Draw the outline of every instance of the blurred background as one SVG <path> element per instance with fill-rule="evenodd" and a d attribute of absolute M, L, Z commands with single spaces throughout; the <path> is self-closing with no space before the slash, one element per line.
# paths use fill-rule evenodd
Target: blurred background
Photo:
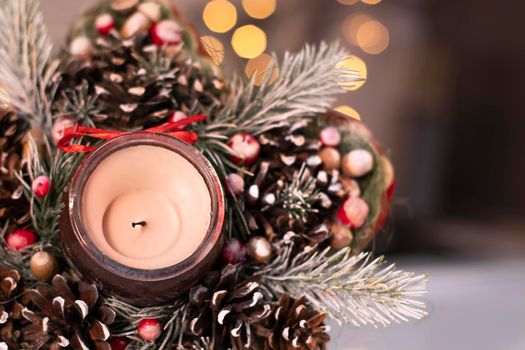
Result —
<path fill-rule="evenodd" d="M 337 104 L 338 109 L 365 122 L 389 152 L 397 171 L 397 192 L 391 221 L 372 247 L 405 268 L 430 275 L 428 302 L 432 313 L 427 320 L 383 329 L 334 327 L 330 349 L 355 350 L 409 350 L 476 349 L 525 350 L 525 155 L 525 45 L 522 15 L 525 11 L 525 2 L 509 0 L 492 1 L 486 0 L 268 0 L 174 0 L 174 5 L 195 25 L 215 60 L 228 72 L 258 69 L 268 65 L 269 59 L 261 53 L 282 55 L 286 50 L 296 51 L 306 43 L 339 40 L 353 54 L 344 64 L 358 71 L 366 81 L 362 86 L 341 96 Z M 46 18 L 57 46 L 61 43 L 73 18 L 93 4 L 95 0 L 42 0 Z"/>

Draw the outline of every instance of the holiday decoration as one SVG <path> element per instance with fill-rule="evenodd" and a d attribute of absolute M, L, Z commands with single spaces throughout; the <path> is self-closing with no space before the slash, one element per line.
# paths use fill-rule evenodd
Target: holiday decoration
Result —
<path fill-rule="evenodd" d="M 112 133 L 113 138 L 91 152 L 76 170 L 69 187 L 67 196 L 70 207 L 63 209 L 61 223 L 61 235 L 66 256 L 86 278 L 93 281 L 102 291 L 117 295 L 135 304 L 149 305 L 172 299 L 189 288 L 188 282 L 205 274 L 220 253 L 223 237 L 222 230 L 224 219 L 223 193 L 218 176 L 206 158 L 190 145 L 196 135 L 188 131 L 172 131 L 168 128 L 160 128 L 133 134 Z M 59 146 L 66 150 L 91 151 L 90 147 L 60 142 Z M 194 116 L 179 122 L 183 125 L 205 119 L 201 116 Z M 91 133 L 91 129 L 77 128 L 75 132 L 86 132 L 87 137 L 95 137 L 99 132 Z M 137 159 L 141 159 L 142 167 L 137 167 Z M 136 289 L 143 289 L 144 293 L 136 293 Z M 115 270 L 121 271 L 117 276 Z"/>
<path fill-rule="evenodd" d="M 101 35 L 105 35 L 109 33 L 114 27 L 115 29 L 115 22 L 112 16 L 111 15 L 106 13 L 101 15 L 97 18 L 95 22 L 95 26 L 97 30 Z"/>
<path fill-rule="evenodd" d="M 33 183 L 32 188 L 33 192 L 37 197 L 42 199 L 46 197 L 51 189 L 52 186 L 51 181 L 48 176 L 43 175 L 45 176 L 40 176 L 35 179 Z"/>
<path fill-rule="evenodd" d="M 74 349 L 109 349 L 108 342 L 110 335 L 109 326 L 114 322 L 115 312 L 103 304 L 95 286 L 82 282 L 77 283 L 61 275 L 55 275 L 51 285 L 38 286 L 28 292 L 33 306 L 33 310 L 23 309 L 22 314 L 29 324 L 22 329 L 24 341 L 28 343 L 31 349 L 54 348 L 59 347 L 66 348 L 71 345 Z"/>
<path fill-rule="evenodd" d="M 260 150 L 260 145 L 258 141 L 251 135 L 247 134 L 236 134 L 229 140 L 228 145 L 237 155 L 232 156 L 232 160 L 237 163 L 241 163 L 247 166 L 253 164 L 256 160 L 259 154 Z"/>
<path fill-rule="evenodd" d="M 59 271 L 59 267 L 57 259 L 50 253 L 41 251 L 34 254 L 31 258 L 30 262 L 30 266 L 31 272 L 36 279 L 40 281 L 45 282 L 50 281 Z"/>
<path fill-rule="evenodd" d="M 328 334 L 329 326 L 324 325 L 326 315 L 313 309 L 302 299 L 294 300 L 285 294 L 280 299 L 272 315 L 268 317 L 265 323 L 257 326 L 256 330 L 258 334 L 266 339 L 265 345 L 265 349 L 325 349 L 325 345 L 329 340 Z"/>
<path fill-rule="evenodd" d="M 227 264 L 232 264 L 234 265 L 242 263 L 246 260 L 247 252 L 247 248 L 243 243 L 236 239 L 231 239 L 224 244 L 221 254 L 222 260 Z"/>
<path fill-rule="evenodd" d="M 172 45 L 180 43 L 182 39 L 181 32 L 182 30 L 179 25 L 175 21 L 171 20 L 164 20 L 153 25 L 150 31 L 151 35 L 151 39 L 153 43 L 159 46 Z"/>
<path fill-rule="evenodd" d="M 27 247 L 33 244 L 37 241 L 37 237 L 35 233 L 29 230 L 20 229 L 10 233 L 5 237 L 7 247 L 13 250 L 18 251 Z"/>
<path fill-rule="evenodd" d="M 351 151 L 343 157 L 343 173 L 347 176 L 355 178 L 361 177 L 369 173 L 373 168 L 373 156 L 366 150 L 357 149 Z"/>
<path fill-rule="evenodd" d="M 25 225 L 31 219 L 29 213 L 29 206 L 27 201 L 23 194 L 22 186 L 15 175 L 22 170 L 24 161 L 24 148 L 26 147 L 30 126 L 28 122 L 19 118 L 12 110 L 0 108 L 0 214 L 0 218 L 1 222 L 8 222 L 21 226 Z"/>
<path fill-rule="evenodd" d="M 234 173 L 227 175 L 227 181 L 226 185 L 229 190 L 235 196 L 241 195 L 244 191 L 245 186 L 244 179 L 238 174 Z"/>
<path fill-rule="evenodd" d="M 56 145 L 64 136 L 65 131 L 69 128 L 76 126 L 76 122 L 73 118 L 65 117 L 56 120 L 51 130 L 51 134 L 53 141 Z"/>
<path fill-rule="evenodd" d="M 325 350 L 329 339 L 328 318 L 351 326 L 382 325 L 426 317 L 426 306 L 420 298 L 425 292 L 426 277 L 399 270 L 364 252 L 385 223 L 396 182 L 393 167 L 371 132 L 362 123 L 332 110 L 336 95 L 362 81 L 358 73 L 340 64 L 349 54 L 337 44 L 308 45 L 297 54 L 287 53 L 282 61 L 270 59 L 277 66 L 253 80 L 225 75 L 201 44 L 199 36 L 167 0 L 104 0 L 72 25 L 64 51 L 56 57 L 36 0 L 6 0 L 0 8 L 0 279 L 0 349 L 205 349 L 286 349 Z"/>
<path fill-rule="evenodd" d="M 127 347 L 129 343 L 125 338 L 121 337 L 115 337 L 110 339 L 109 344 L 111 348 L 111 350 L 126 350 Z"/>
<path fill-rule="evenodd" d="M 254 237 L 249 240 L 247 247 L 247 251 L 249 256 L 254 262 L 261 263 L 268 263 L 272 256 L 272 247 L 270 242 L 264 237 Z"/>
<path fill-rule="evenodd" d="M 162 327 L 159 321 L 155 319 L 145 319 L 140 322 L 137 330 L 139 335 L 143 340 L 148 341 L 154 341 L 158 339 L 162 334 Z"/>
<path fill-rule="evenodd" d="M 0 267 L 0 344 L 5 344 L 8 349 L 20 349 L 22 318 L 22 311 L 28 302 L 27 297 L 24 296 L 24 289 L 23 282 L 20 275 L 17 270 Z"/>

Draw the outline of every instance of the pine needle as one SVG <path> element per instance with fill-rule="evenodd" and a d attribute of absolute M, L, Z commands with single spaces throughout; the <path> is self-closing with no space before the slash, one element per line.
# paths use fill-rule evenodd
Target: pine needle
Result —
<path fill-rule="evenodd" d="M 385 266 L 382 258 L 372 259 L 370 253 L 363 253 L 353 256 L 349 247 L 330 256 L 330 247 L 323 251 L 306 251 L 292 258 L 292 247 L 283 248 L 282 254 L 265 270 L 264 280 L 268 289 L 278 295 L 288 293 L 296 297 L 304 296 L 317 309 L 327 313 L 330 317 L 340 324 L 345 323 L 355 326 L 370 325 L 388 325 L 412 319 L 421 319 L 427 315 L 425 303 L 419 299 L 426 291 L 427 277 L 396 269 L 394 264 Z"/>
<path fill-rule="evenodd" d="M 25 117 L 32 121 L 36 125 L 51 127 L 51 109 L 49 96 L 53 94 L 56 84 L 55 76 L 58 66 L 58 61 L 52 61 L 53 46 L 47 32 L 42 15 L 39 9 L 39 0 L 1 0 L 0 11 L 0 68 L 0 106 L 12 106 Z"/>

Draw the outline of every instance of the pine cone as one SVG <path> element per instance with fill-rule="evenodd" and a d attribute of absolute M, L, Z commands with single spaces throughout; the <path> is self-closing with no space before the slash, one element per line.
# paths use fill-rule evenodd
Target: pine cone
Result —
<path fill-rule="evenodd" d="M 338 172 L 327 172 L 321 169 L 321 161 L 319 155 L 320 144 L 318 139 L 308 137 L 307 123 L 296 123 L 288 129 L 280 129 L 264 135 L 259 138 L 262 148 L 258 163 L 251 170 L 256 176 L 246 179 L 246 198 L 248 223 L 252 230 L 265 233 L 271 241 L 284 238 L 293 239 L 299 245 L 315 245 L 325 241 L 329 238 L 328 223 L 324 221 L 334 215 L 337 202 L 342 202 Z"/>
<path fill-rule="evenodd" d="M 228 265 L 220 272 L 216 271 L 210 272 L 202 283 L 192 288 L 189 294 L 189 320 L 186 333 L 196 337 L 213 333 L 212 348 L 217 349 L 225 349 L 229 348 L 238 349 L 253 348 L 254 344 L 252 325 L 261 321 L 268 317 L 271 311 L 271 307 L 266 301 L 258 281 L 252 278 L 246 279 L 243 273 L 243 268 L 237 265 Z"/>
<path fill-rule="evenodd" d="M 20 339 L 21 334 L 20 329 L 24 322 L 22 315 L 22 311 L 24 307 L 28 303 L 28 299 L 24 293 L 23 284 L 19 273 L 15 270 L 6 269 L 0 267 L 0 340 L 6 343 L 9 349 L 19 349 Z"/>
<path fill-rule="evenodd" d="M 0 223 L 9 222 L 15 225 L 22 226 L 29 221 L 29 205 L 23 194 L 21 185 L 15 174 L 21 170 L 22 166 L 22 157 L 24 144 L 24 140 L 29 130 L 29 124 L 25 121 L 19 118 L 12 111 L 0 110 Z"/>
<path fill-rule="evenodd" d="M 22 314 L 30 324 L 23 329 L 23 340 L 30 344 L 30 349 L 56 349 L 70 346 L 76 350 L 96 349 L 101 350 L 112 350 L 107 340 L 111 337 L 108 327 L 113 323 L 116 315 L 112 309 L 102 304 L 97 288 L 93 285 L 82 282 L 74 282 L 68 276 L 56 275 L 51 285 L 41 285 L 29 292 L 30 298 L 34 306 L 31 310 L 25 309 Z"/>
<path fill-rule="evenodd" d="M 140 1 L 136 1 L 130 11 L 116 11 L 111 7 L 119 1 L 112 1 L 102 5 L 87 14 L 83 20 L 78 23 L 82 25 L 72 31 L 72 35 L 80 35 L 91 41 L 89 59 L 73 57 L 66 53 L 61 81 L 54 108 L 56 115 L 79 118 L 84 124 L 94 123 L 97 127 L 122 130 L 137 130 L 167 122 L 172 113 L 178 111 L 188 114 L 210 114 L 221 108 L 225 84 L 219 76 L 218 68 L 212 65 L 209 57 L 198 50 L 199 44 L 193 41 L 197 37 L 192 29 L 188 27 L 168 9 L 161 10 L 162 19 L 175 20 L 180 26 L 185 38 L 180 44 L 164 47 L 154 46 L 147 30 L 139 33 L 128 39 L 123 38 L 120 33 L 122 28 L 117 28 L 104 36 L 93 33 L 92 27 L 96 18 L 106 10 L 114 16 L 119 26 L 131 17 Z"/>
<path fill-rule="evenodd" d="M 325 315 L 316 311 L 306 304 L 304 298 L 294 300 L 288 295 L 283 295 L 280 299 L 272 315 L 266 319 L 266 322 L 256 325 L 256 331 L 258 336 L 265 340 L 265 344 L 264 349 L 283 350 L 290 350 L 294 349 L 305 350 L 322 350 L 326 348 L 325 345 L 329 340 L 329 327 L 324 325 Z"/>

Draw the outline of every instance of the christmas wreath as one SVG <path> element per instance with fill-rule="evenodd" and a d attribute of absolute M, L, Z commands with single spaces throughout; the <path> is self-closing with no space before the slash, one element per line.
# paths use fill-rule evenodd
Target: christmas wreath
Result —
<path fill-rule="evenodd" d="M 4 0 L 0 10 L 0 138 L 0 349 L 325 349 L 329 340 L 327 318 L 353 326 L 383 325 L 425 317 L 425 303 L 418 299 L 425 293 L 426 277 L 399 270 L 364 251 L 386 220 L 395 181 L 391 163 L 363 123 L 331 110 L 334 98 L 344 87 L 361 82 L 354 72 L 335 67 L 348 54 L 338 44 L 307 46 L 297 54 L 286 54 L 278 66 L 280 74 L 275 80 L 270 69 L 262 85 L 240 78 L 230 78 L 215 65 L 200 43 L 199 36 L 166 0 L 123 0 L 103 1 L 79 20 L 70 32 L 66 50 L 55 54 L 36 0 Z M 79 150 L 96 149 L 113 135 L 145 131 L 168 131 L 191 143 L 212 165 L 224 189 L 223 244 L 219 254 L 202 275 L 168 301 L 135 304 L 101 287 L 101 282 L 77 271 L 65 249 L 61 233 L 70 181 L 87 155 Z"/>

